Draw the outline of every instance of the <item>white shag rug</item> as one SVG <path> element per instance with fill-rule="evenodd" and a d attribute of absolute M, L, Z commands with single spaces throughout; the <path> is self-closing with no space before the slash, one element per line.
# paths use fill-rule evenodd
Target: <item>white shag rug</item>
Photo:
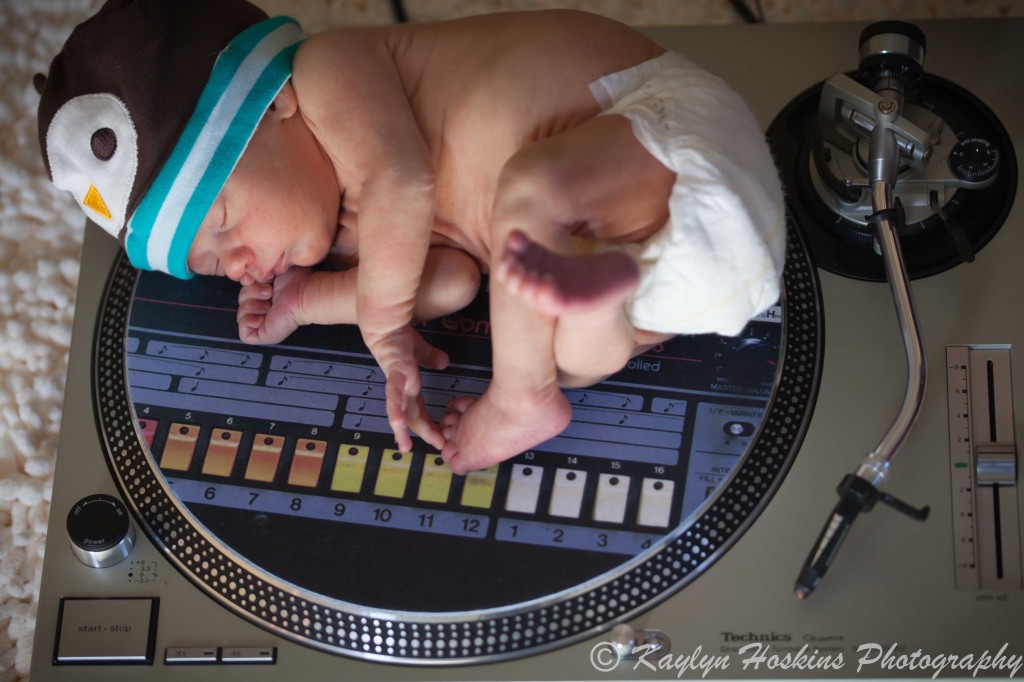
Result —
<path fill-rule="evenodd" d="M 36 111 L 38 96 L 31 83 L 32 74 L 45 71 L 72 28 L 91 12 L 96 0 L 10 1 L 0 1 L 0 167 L 0 682 L 25 679 L 28 675 L 52 479 L 60 419 L 84 221 L 81 211 L 52 187 L 42 166 L 37 139 Z"/>

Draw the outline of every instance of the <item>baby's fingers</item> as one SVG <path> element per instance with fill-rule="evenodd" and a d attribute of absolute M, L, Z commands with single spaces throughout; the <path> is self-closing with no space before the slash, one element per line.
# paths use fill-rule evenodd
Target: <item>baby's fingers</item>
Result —
<path fill-rule="evenodd" d="M 248 314 L 239 316 L 238 320 L 239 338 L 244 342 L 250 344 L 257 344 L 264 343 L 261 332 L 264 325 L 265 316 L 260 315 Z"/>
<path fill-rule="evenodd" d="M 387 377 L 386 388 L 386 411 L 389 424 L 395 436 L 399 450 L 404 452 L 412 450 L 412 443 L 408 431 L 408 423 L 406 419 L 406 407 L 408 403 L 408 399 L 404 391 L 407 383 L 405 375 L 400 372 L 393 372 Z"/>
<path fill-rule="evenodd" d="M 236 318 L 240 323 L 243 316 L 253 314 L 262 315 L 266 315 L 270 308 L 273 293 L 273 289 L 271 285 L 258 284 L 253 284 L 242 287 L 239 292 L 238 301 L 238 310 Z"/>
<path fill-rule="evenodd" d="M 270 300 L 273 295 L 273 284 L 252 284 L 241 287 L 238 299 L 240 304 L 244 301 L 253 299 L 266 300 Z"/>
<path fill-rule="evenodd" d="M 253 299 L 240 303 L 236 316 L 236 319 L 240 325 L 244 318 L 250 318 L 256 316 L 263 318 L 269 313 L 272 304 L 268 301 Z"/>
<path fill-rule="evenodd" d="M 440 450 L 445 442 L 440 428 L 435 424 L 426 410 L 420 391 L 421 387 L 418 372 L 411 377 L 402 372 L 393 371 L 389 377 L 386 386 L 386 407 L 389 423 L 394 433 L 398 448 L 402 451 L 410 451 L 413 446 L 410 430 L 431 445 Z"/>
<path fill-rule="evenodd" d="M 440 451 L 445 446 L 445 439 L 441 430 L 433 421 L 427 412 L 423 404 L 422 400 L 415 400 L 410 404 L 410 408 L 407 412 L 408 419 L 410 426 L 415 433 L 426 442 Z"/>

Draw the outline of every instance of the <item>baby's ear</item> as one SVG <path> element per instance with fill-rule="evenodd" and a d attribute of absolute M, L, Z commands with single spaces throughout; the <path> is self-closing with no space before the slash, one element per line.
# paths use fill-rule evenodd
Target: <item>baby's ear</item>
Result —
<path fill-rule="evenodd" d="M 282 119 L 288 118 L 295 114 L 298 110 L 297 98 L 289 78 L 282 87 L 269 107 L 269 111 L 275 116 Z"/>

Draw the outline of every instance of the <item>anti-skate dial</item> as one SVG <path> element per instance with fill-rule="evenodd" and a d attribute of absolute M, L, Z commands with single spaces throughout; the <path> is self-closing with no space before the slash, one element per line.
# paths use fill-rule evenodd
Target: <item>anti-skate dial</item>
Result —
<path fill-rule="evenodd" d="M 1000 151 L 989 140 L 979 137 L 971 137 L 960 141 L 953 147 L 948 158 L 951 170 L 959 179 L 971 182 L 981 182 L 992 178 L 998 171 L 1000 160 Z"/>

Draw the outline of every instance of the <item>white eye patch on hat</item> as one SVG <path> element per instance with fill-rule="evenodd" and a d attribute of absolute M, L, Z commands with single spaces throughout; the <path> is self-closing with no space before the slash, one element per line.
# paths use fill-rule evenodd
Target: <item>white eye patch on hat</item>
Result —
<path fill-rule="evenodd" d="M 138 161 L 137 134 L 127 107 L 118 97 L 107 93 L 81 95 L 69 100 L 56 112 L 46 134 L 46 148 L 53 182 L 56 187 L 71 192 L 91 219 L 116 238 L 125 224 L 129 198 L 135 179 Z"/>

